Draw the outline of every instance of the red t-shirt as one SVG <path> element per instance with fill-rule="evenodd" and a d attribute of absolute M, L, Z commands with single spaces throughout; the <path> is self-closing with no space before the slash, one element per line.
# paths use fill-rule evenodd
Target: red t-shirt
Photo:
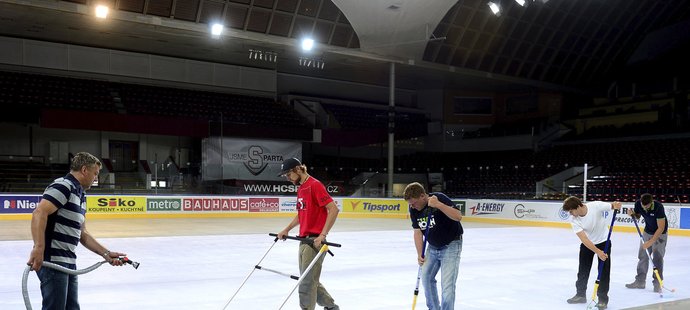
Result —
<path fill-rule="evenodd" d="M 297 202 L 296 206 L 300 227 L 300 231 L 299 236 L 317 235 L 321 233 L 325 224 L 327 218 L 328 212 L 325 206 L 333 201 L 332 197 L 327 193 L 326 189 L 322 183 L 316 179 L 310 176 L 299 188 L 297 194 Z"/>

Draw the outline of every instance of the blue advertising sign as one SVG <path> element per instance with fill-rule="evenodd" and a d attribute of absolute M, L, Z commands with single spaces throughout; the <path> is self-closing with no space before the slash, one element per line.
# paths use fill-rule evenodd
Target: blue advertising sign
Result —
<path fill-rule="evenodd" d="M 690 208 L 681 208 L 681 212 L 680 227 L 682 229 L 690 229 Z"/>
<path fill-rule="evenodd" d="M 0 214 L 13 214 L 28 213 L 32 213 L 37 206 L 41 199 L 41 196 L 36 195 L 32 196 L 20 196 L 9 195 L 5 196 L 0 196 Z"/>

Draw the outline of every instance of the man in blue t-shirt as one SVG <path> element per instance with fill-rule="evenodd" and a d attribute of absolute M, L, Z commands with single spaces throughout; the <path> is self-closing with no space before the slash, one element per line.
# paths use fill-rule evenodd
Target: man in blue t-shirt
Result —
<path fill-rule="evenodd" d="M 638 219 L 644 217 L 645 225 L 642 235 L 644 242 L 640 244 L 638 255 L 637 274 L 634 282 L 625 285 L 628 288 L 644 289 L 646 282 L 645 280 L 649 265 L 649 259 L 645 251 L 651 251 L 652 262 L 657 269 L 660 277 L 663 281 L 663 259 L 667 242 L 668 223 L 663 204 L 658 201 L 654 200 L 651 194 L 646 193 L 641 195 L 640 199 L 636 202 L 633 209 L 628 211 L 628 214 Z M 660 293 L 662 288 L 652 273 L 654 292 Z"/>
<path fill-rule="evenodd" d="M 406 186 L 403 196 L 409 205 L 410 216 L 414 233 L 414 241 L 418 256 L 418 262 L 422 267 L 422 278 L 427 307 L 431 310 L 454 310 L 456 284 L 457 280 L 462 243 L 463 228 L 460 222 L 462 215 L 460 211 L 445 194 L 438 192 L 426 193 L 424 188 L 420 183 L 414 182 Z M 436 275 L 441 270 L 441 277 L 442 297 L 439 303 Z M 425 235 L 429 245 L 426 250 L 426 256 L 422 251 Z"/>

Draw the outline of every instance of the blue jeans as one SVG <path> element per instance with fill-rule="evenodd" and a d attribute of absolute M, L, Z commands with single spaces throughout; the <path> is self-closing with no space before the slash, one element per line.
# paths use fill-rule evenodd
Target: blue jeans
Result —
<path fill-rule="evenodd" d="M 69 275 L 63 272 L 43 266 L 37 273 L 39 279 L 41 283 L 41 291 L 43 299 L 42 306 L 42 310 L 79 310 L 80 308 L 78 301 L 78 283 L 76 275 Z"/>
<path fill-rule="evenodd" d="M 426 252 L 425 261 L 422 270 L 422 281 L 424 288 L 427 307 L 431 310 L 450 310 L 454 309 L 455 299 L 455 291 L 459 268 L 460 256 L 462 249 L 463 239 L 453 241 L 444 247 L 439 248 L 429 245 Z M 436 275 L 440 269 L 441 275 L 442 298 L 440 304 L 439 302 Z"/>

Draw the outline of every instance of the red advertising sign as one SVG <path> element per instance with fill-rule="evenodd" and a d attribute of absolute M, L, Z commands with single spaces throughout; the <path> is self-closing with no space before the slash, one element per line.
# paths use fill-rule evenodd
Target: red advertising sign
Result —
<path fill-rule="evenodd" d="M 279 198 L 249 198 L 249 212 L 279 212 L 280 207 Z"/>

